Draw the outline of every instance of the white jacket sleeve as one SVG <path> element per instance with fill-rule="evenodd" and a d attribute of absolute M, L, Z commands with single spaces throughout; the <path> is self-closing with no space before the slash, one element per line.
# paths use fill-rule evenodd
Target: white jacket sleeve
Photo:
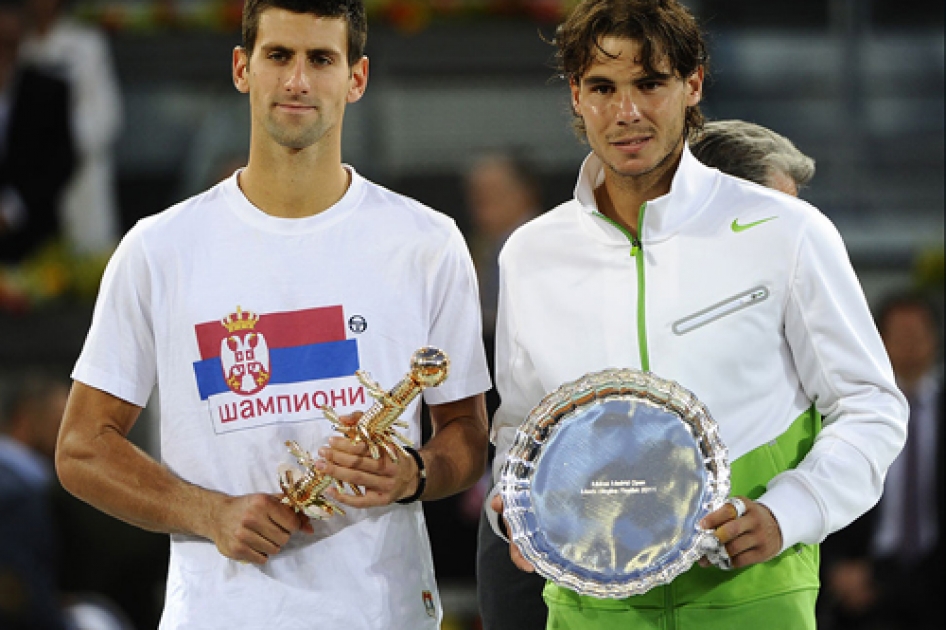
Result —
<path fill-rule="evenodd" d="M 872 507 L 880 498 L 886 471 L 905 443 L 908 410 L 905 399 L 896 386 L 890 363 L 839 234 L 828 219 L 818 213 L 801 237 L 785 313 L 785 332 L 803 388 L 825 421 L 812 449 L 797 468 L 774 477 L 760 501 L 771 510 L 781 527 L 784 549 L 798 543 L 820 543 L 829 534 L 845 526 Z"/>
<path fill-rule="evenodd" d="M 499 476 L 515 438 L 517 429 L 537 403 L 545 396 L 546 392 L 538 380 L 529 355 L 518 342 L 519 332 L 515 315 L 515 302 L 518 293 L 514 285 L 520 275 L 515 272 L 513 258 L 504 250 L 499 258 L 500 282 L 496 330 L 495 369 L 496 387 L 500 397 L 501 403 L 493 419 L 490 439 L 495 446 L 495 457 L 493 463 L 493 487 L 487 498 L 485 510 L 493 529 L 498 535 L 504 536 L 499 528 L 497 514 L 490 508 L 490 501 L 498 492 Z"/>

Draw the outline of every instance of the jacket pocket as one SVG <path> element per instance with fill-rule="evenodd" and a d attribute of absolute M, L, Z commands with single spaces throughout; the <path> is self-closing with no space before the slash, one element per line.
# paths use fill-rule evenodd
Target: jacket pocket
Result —
<path fill-rule="evenodd" d="M 679 336 L 686 334 L 722 318 L 765 301 L 771 294 L 765 286 L 760 286 L 739 294 L 679 320 L 672 325 L 673 332 Z"/>

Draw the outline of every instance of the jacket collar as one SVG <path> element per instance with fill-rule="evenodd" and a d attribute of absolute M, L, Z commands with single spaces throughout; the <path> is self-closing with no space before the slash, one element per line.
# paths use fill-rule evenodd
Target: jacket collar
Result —
<path fill-rule="evenodd" d="M 680 163 L 674 175 L 669 193 L 648 202 L 645 212 L 642 239 L 643 243 L 660 241 L 669 238 L 678 232 L 680 228 L 700 213 L 710 200 L 717 184 L 717 171 L 700 163 L 685 144 Z M 592 229 L 609 241 L 618 237 L 622 245 L 627 239 L 611 224 L 595 216 L 598 212 L 594 191 L 604 183 L 604 165 L 595 154 L 591 152 L 582 165 L 575 191 L 575 198 L 582 210 L 582 216 L 590 218 L 592 223 L 602 225 Z"/>

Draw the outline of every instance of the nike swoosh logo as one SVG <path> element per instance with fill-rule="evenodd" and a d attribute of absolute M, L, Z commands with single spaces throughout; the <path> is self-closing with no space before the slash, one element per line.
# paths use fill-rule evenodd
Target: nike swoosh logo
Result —
<path fill-rule="evenodd" d="M 732 231 L 736 233 L 740 233 L 747 230 L 778 218 L 778 216 L 774 216 L 751 223 L 743 225 L 739 225 L 738 219 L 734 219 L 731 225 Z"/>

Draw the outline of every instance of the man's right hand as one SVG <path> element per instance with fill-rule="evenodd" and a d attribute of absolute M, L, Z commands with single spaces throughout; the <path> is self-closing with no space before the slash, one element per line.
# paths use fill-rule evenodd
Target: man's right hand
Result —
<path fill-rule="evenodd" d="M 313 533 L 312 525 L 306 516 L 281 503 L 278 496 L 263 494 L 255 494 L 238 497 L 223 497 L 218 507 L 212 515 L 213 521 L 212 539 L 221 554 L 234 560 L 262 565 L 272 556 L 278 553 L 294 533 L 301 530 L 307 533 Z"/>
<path fill-rule="evenodd" d="M 514 565 L 519 569 L 526 572 L 531 573 L 535 572 L 535 568 L 523 555 L 515 543 L 510 539 L 509 546 L 510 557 Z M 505 525 L 506 532 L 510 531 L 508 523 L 503 516 L 504 507 L 501 495 L 497 494 L 493 498 L 490 503 L 490 507 L 502 518 Z"/>

